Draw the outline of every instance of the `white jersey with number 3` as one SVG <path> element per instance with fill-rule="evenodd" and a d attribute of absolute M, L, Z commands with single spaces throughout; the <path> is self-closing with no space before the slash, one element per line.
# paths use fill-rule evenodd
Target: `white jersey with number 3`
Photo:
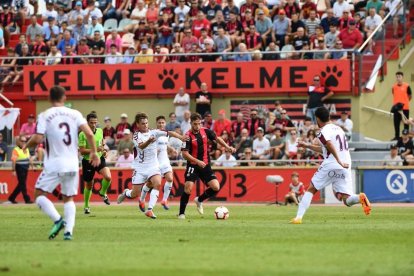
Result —
<path fill-rule="evenodd" d="M 317 136 L 322 146 L 324 161 L 324 163 L 337 162 L 334 156 L 328 151 L 326 147 L 326 143 L 330 140 L 335 148 L 339 158 L 341 162 L 351 165 L 351 159 L 345 134 L 341 127 L 331 123 L 329 123 L 322 128 Z"/>
<path fill-rule="evenodd" d="M 133 141 L 135 149 L 136 154 L 132 166 L 135 169 L 142 169 L 149 168 L 153 166 L 159 167 L 158 159 L 157 154 L 157 140 L 151 143 L 144 149 L 140 149 L 139 146 L 140 144 L 145 142 L 152 137 L 157 138 L 164 136 L 168 136 L 168 132 L 160 130 L 150 130 L 145 133 L 139 132 L 135 132 L 133 137 Z"/>
<path fill-rule="evenodd" d="M 36 134 L 44 134 L 45 140 L 44 145 L 46 153 L 44 163 L 44 172 L 49 173 L 76 172 L 79 170 L 78 148 L 78 130 L 80 126 L 87 123 L 80 112 L 76 110 L 62 106 L 60 107 L 53 107 L 48 109 L 40 114 L 39 115 L 36 128 Z"/>

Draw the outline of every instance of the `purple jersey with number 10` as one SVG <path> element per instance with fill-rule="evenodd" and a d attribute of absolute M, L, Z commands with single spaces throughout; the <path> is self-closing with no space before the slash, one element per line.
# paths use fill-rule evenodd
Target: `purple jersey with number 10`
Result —
<path fill-rule="evenodd" d="M 44 161 L 44 169 L 45 173 L 77 172 L 79 170 L 78 149 L 78 131 L 80 126 L 87 123 L 80 112 L 76 110 L 62 106 L 60 107 L 53 107 L 48 109 L 40 114 L 39 115 L 36 128 L 36 133 L 44 135 L 45 139 L 45 149 L 46 153 Z"/>
<path fill-rule="evenodd" d="M 333 144 L 336 150 L 341 161 L 350 165 L 351 159 L 345 134 L 341 127 L 331 123 L 329 123 L 322 128 L 317 136 L 322 146 L 324 161 L 324 163 L 331 162 L 336 162 L 336 160 L 332 154 L 326 149 L 326 144 L 329 140 Z"/>

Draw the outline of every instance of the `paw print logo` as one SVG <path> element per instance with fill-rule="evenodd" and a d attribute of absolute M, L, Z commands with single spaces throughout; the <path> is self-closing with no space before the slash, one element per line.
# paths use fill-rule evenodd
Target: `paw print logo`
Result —
<path fill-rule="evenodd" d="M 178 79 L 179 75 L 175 73 L 173 69 L 170 69 L 169 71 L 166 69 L 164 69 L 162 73 L 162 74 L 157 75 L 162 82 L 162 88 L 165 89 L 175 89 L 175 83 L 174 81 Z"/>
<path fill-rule="evenodd" d="M 325 71 L 322 71 L 321 75 L 325 80 L 325 85 L 328 87 L 337 87 L 339 83 L 338 80 L 342 75 L 342 71 L 338 71 L 337 67 L 335 66 L 333 66 L 332 70 L 330 66 L 327 66 Z"/>

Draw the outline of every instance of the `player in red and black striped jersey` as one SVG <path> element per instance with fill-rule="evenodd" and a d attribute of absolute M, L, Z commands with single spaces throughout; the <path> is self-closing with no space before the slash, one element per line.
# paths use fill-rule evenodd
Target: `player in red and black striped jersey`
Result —
<path fill-rule="evenodd" d="M 235 149 L 226 144 L 222 138 L 217 136 L 212 130 L 202 127 L 201 124 L 202 119 L 201 115 L 197 113 L 193 113 L 191 116 L 191 129 L 185 134 L 190 139 L 184 143 L 182 149 L 182 155 L 188 161 L 185 173 L 185 188 L 180 200 L 180 206 L 179 219 L 185 219 L 185 211 L 194 183 L 200 178 L 208 187 L 203 194 L 194 199 L 199 213 L 203 214 L 202 202 L 207 199 L 216 195 L 220 188 L 219 183 L 210 165 L 208 141 L 216 142 L 224 147 L 228 151 L 234 153 Z"/>

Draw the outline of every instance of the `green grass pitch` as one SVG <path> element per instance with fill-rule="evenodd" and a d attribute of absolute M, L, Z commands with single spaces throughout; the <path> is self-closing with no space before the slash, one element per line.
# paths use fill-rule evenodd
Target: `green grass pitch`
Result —
<path fill-rule="evenodd" d="M 73 241 L 63 241 L 63 232 L 53 242 L 46 239 L 52 223 L 35 205 L 0 206 L 0 275 L 209 275 L 414 275 L 414 209 L 405 207 L 374 207 L 372 216 L 366 217 L 359 205 L 351 208 L 343 207 L 311 206 L 302 225 L 291 225 L 286 222 L 296 214 L 296 207 L 280 207 L 259 205 L 237 206 L 229 205 L 230 217 L 227 221 L 214 220 L 214 209 L 218 204 L 206 205 L 204 218 L 197 215 L 194 205 L 189 205 L 187 219 L 183 221 L 177 220 L 176 215 L 178 206 L 172 206 L 171 211 L 164 211 L 157 205 L 157 220 L 147 219 L 134 205 L 92 206 L 92 214 L 88 216 L 83 214 L 79 204 Z M 62 213 L 62 204 L 57 208 Z"/>

